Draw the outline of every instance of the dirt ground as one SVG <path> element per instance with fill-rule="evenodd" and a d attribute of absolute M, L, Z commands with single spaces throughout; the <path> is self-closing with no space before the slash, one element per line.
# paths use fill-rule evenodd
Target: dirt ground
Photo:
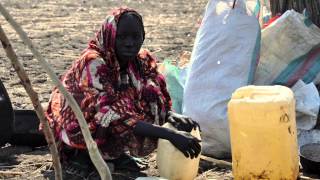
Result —
<path fill-rule="evenodd" d="M 27 33 L 43 56 L 54 68 L 58 75 L 61 75 L 79 55 L 87 45 L 88 40 L 92 37 L 109 10 L 115 7 L 124 6 L 132 7 L 138 11 L 143 15 L 146 31 L 146 40 L 143 47 L 147 48 L 157 56 L 159 61 L 166 59 L 177 60 L 182 52 L 192 50 L 194 40 L 198 25 L 199 20 L 207 1 L 203 0 L 192 1 L 190 0 L 163 0 L 159 1 L 143 0 L 61 0 L 57 1 L 37 0 L 1 0 L 1 3 L 9 10 L 11 14 Z M 53 179 L 53 169 L 50 155 L 46 147 L 35 149 L 28 147 L 16 147 L 9 146 L 0 148 L 0 179 Z M 24 45 L 16 34 L 1 15 L 0 23 L 7 34 L 19 58 L 25 67 L 35 89 L 39 94 L 41 102 L 45 104 L 48 100 L 52 86 L 49 79 L 29 50 Z M 4 51 L 0 50 L 0 77 L 7 89 L 13 105 L 14 109 L 33 109 L 30 101 L 22 86 L 20 85 L 19 80 L 5 55 Z M 198 179 L 231 179 L 231 171 L 221 169 L 207 162 L 202 162 Z M 156 168 L 155 157 L 155 153 L 148 157 L 150 168 L 138 174 L 129 172 L 114 172 L 114 179 L 134 179 L 139 176 L 157 176 L 158 172 Z"/>

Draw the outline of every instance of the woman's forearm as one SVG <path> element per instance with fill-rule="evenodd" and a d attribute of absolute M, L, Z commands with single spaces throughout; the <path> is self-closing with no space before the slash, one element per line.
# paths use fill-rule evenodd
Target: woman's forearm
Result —
<path fill-rule="evenodd" d="M 142 121 L 141 121 L 137 123 L 133 130 L 133 131 L 136 135 L 143 136 L 158 138 L 169 140 L 173 137 L 175 133 L 174 130 L 173 130 L 156 125 L 147 123 Z"/>

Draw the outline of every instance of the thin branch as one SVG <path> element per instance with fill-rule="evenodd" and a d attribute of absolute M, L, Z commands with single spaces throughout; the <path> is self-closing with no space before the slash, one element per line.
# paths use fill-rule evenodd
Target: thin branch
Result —
<path fill-rule="evenodd" d="M 52 135 L 51 129 L 45 117 L 43 108 L 42 107 L 38 97 L 38 94 L 34 91 L 29 78 L 24 69 L 23 66 L 18 60 L 17 56 L 12 47 L 4 31 L 0 24 L 0 40 L 7 55 L 10 60 L 13 67 L 17 73 L 22 83 L 22 84 L 30 98 L 32 102 L 34 108 L 40 120 L 40 121 L 44 126 L 43 131 L 47 141 L 50 151 L 52 155 L 53 163 L 56 171 L 55 172 L 55 176 L 57 180 L 62 180 L 62 174 L 60 161 L 59 156 L 53 134 Z"/>
<path fill-rule="evenodd" d="M 297 179 L 302 180 L 312 180 L 314 179 L 306 176 L 301 175 L 297 177 L 299 178 Z"/>
<path fill-rule="evenodd" d="M 22 168 L 26 167 L 35 166 L 40 166 L 41 164 L 41 166 L 45 163 L 49 164 L 53 163 L 51 161 L 47 162 L 49 161 L 42 163 L 32 163 L 28 164 L 30 163 L 24 164 L 23 163 L 16 165 L 0 165 L 0 169 L 11 168 L 15 168 L 20 167 L 18 168 L 24 167 Z"/>
<path fill-rule="evenodd" d="M 102 180 L 107 180 L 112 179 L 111 174 L 108 167 L 106 163 L 103 159 L 99 151 L 95 142 L 92 138 L 87 124 L 84 118 L 83 114 L 74 98 L 71 96 L 63 86 L 49 64 L 45 61 L 41 54 L 37 51 L 25 32 L 22 29 L 3 6 L 0 3 L 0 11 L 5 18 L 11 25 L 18 34 L 23 41 L 28 47 L 40 63 L 42 67 L 47 73 L 51 79 L 53 83 L 65 97 L 69 106 L 71 107 L 75 114 L 80 126 L 82 134 L 83 134 L 90 157 L 93 163 L 98 171 L 100 176 Z"/>
<path fill-rule="evenodd" d="M 234 9 L 236 4 L 236 0 L 234 0 L 233 4 L 232 9 Z"/>
<path fill-rule="evenodd" d="M 0 171 L 0 175 L 20 175 L 27 174 L 25 172 L 21 172 L 7 171 Z"/>
<path fill-rule="evenodd" d="M 232 163 L 222 160 L 220 160 L 209 157 L 203 155 L 202 154 L 200 158 L 203 160 L 211 162 L 215 164 L 219 167 L 223 168 L 232 169 Z"/>

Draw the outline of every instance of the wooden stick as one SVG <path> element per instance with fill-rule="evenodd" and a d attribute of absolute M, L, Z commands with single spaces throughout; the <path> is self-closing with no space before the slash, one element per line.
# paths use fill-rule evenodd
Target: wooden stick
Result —
<path fill-rule="evenodd" d="M 57 180 L 62 180 L 62 173 L 59 155 L 58 153 L 56 144 L 50 127 L 47 120 L 46 119 L 44 113 L 44 111 L 39 100 L 38 95 L 34 90 L 30 82 L 30 80 L 22 65 L 18 60 L 17 56 L 12 47 L 4 31 L 0 24 L 0 40 L 7 55 L 10 60 L 13 67 L 17 73 L 22 83 L 22 84 L 30 98 L 32 102 L 34 108 L 40 120 L 40 121 L 43 125 L 43 131 L 51 153 L 52 155 L 53 163 L 56 171 L 55 172 L 55 176 Z"/>
<path fill-rule="evenodd" d="M 43 163 L 37 163 L 23 164 L 23 163 L 16 165 L 0 165 L 0 169 L 9 168 L 14 168 L 19 167 L 19 168 L 23 167 L 36 166 L 42 165 L 41 166 L 45 163 L 47 163 L 47 165 L 52 163 L 50 160 L 49 162 L 47 161 Z"/>
<path fill-rule="evenodd" d="M 90 157 L 98 172 L 102 180 L 109 180 L 113 179 L 106 163 L 103 159 L 98 149 L 97 145 L 91 136 L 88 126 L 84 118 L 83 114 L 74 98 L 68 92 L 61 83 L 49 64 L 45 61 L 41 54 L 35 49 L 33 44 L 21 27 L 12 17 L 0 2 L 0 11 L 5 18 L 11 25 L 18 34 L 23 41 L 28 47 L 40 63 L 42 67 L 47 73 L 51 79 L 53 83 L 65 97 L 69 106 L 71 107 L 75 114 L 80 126 L 82 134 L 83 134 Z"/>
<path fill-rule="evenodd" d="M 236 4 L 236 0 L 234 0 L 233 4 L 232 9 L 234 9 Z"/>
<path fill-rule="evenodd" d="M 220 160 L 209 157 L 203 155 L 202 154 L 200 158 L 203 160 L 211 162 L 215 164 L 219 167 L 223 168 L 232 169 L 232 163 L 222 160 Z"/>
<path fill-rule="evenodd" d="M 304 180 L 310 180 L 314 179 L 306 176 L 301 175 L 297 177 L 299 178 L 297 179 Z"/>
<path fill-rule="evenodd" d="M 7 171 L 0 171 L 0 176 L 1 174 L 6 175 L 20 175 L 27 174 L 25 172 L 21 172 Z"/>

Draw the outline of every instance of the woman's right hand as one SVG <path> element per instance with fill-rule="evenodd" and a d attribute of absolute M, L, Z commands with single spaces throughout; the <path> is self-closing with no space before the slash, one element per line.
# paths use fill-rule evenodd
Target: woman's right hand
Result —
<path fill-rule="evenodd" d="M 201 151 L 201 147 L 200 142 L 202 141 L 198 139 L 186 132 L 180 132 L 176 131 L 169 140 L 170 140 L 171 143 L 178 149 L 188 158 L 190 157 L 192 159 L 199 156 L 199 155 Z"/>
<path fill-rule="evenodd" d="M 141 136 L 153 137 L 158 138 L 165 139 L 169 141 L 178 149 L 188 158 L 189 157 L 191 158 L 198 157 L 201 151 L 200 140 L 199 140 L 188 133 L 183 131 L 178 131 L 173 129 L 151 124 L 148 123 L 143 121 L 139 121 L 133 129 L 134 134 Z"/>

